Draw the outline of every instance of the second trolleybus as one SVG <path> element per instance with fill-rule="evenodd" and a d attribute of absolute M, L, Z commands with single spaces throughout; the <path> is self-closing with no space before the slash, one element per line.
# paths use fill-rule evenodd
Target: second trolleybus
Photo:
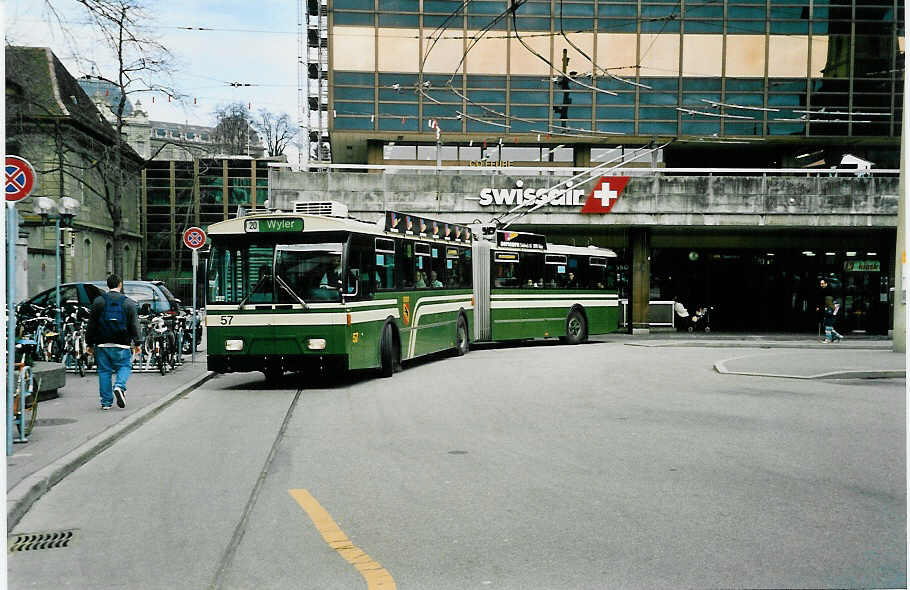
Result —
<path fill-rule="evenodd" d="M 349 218 L 345 207 L 334 203 L 296 203 L 294 212 L 267 212 L 219 222 L 208 227 L 212 250 L 208 261 L 206 317 L 209 369 L 218 372 L 263 371 L 268 379 L 315 366 L 338 370 L 378 369 L 387 377 L 400 368 L 401 361 L 449 349 L 464 355 L 474 342 L 558 337 L 569 343 L 583 342 L 589 335 L 616 331 L 619 317 L 614 253 L 609 249 L 548 244 L 543 235 L 454 224 L 390 211 L 380 224 Z"/>

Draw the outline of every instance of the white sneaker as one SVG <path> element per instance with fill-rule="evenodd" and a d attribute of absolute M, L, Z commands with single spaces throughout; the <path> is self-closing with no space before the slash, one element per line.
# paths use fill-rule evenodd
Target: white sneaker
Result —
<path fill-rule="evenodd" d="M 119 387 L 114 387 L 113 391 L 117 404 L 119 408 L 125 408 L 125 392 Z"/>

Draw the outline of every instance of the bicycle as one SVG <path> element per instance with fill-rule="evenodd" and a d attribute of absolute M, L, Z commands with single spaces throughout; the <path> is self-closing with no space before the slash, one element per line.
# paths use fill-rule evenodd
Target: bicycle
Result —
<path fill-rule="evenodd" d="M 36 385 L 30 364 L 32 355 L 36 342 L 28 338 L 17 341 L 16 348 L 21 360 L 15 362 L 15 382 L 13 402 L 13 428 L 16 435 L 12 442 L 27 442 L 36 423 L 38 408 L 38 393 L 40 389 L 40 382 Z"/>
<path fill-rule="evenodd" d="M 74 307 L 66 316 L 63 327 L 64 340 L 63 351 L 61 361 L 65 368 L 72 362 L 81 378 L 85 376 L 86 369 L 91 366 L 92 360 L 87 350 L 86 335 L 86 325 L 89 314 L 88 308 L 83 307 Z"/>
<path fill-rule="evenodd" d="M 161 375 L 165 375 L 169 370 L 174 348 L 171 343 L 171 332 L 163 316 L 159 314 L 149 316 L 148 321 L 148 328 L 144 340 L 143 349 L 148 356 L 147 361 L 147 367 L 150 366 L 153 359 Z"/>
<path fill-rule="evenodd" d="M 37 360 L 48 361 L 57 361 L 60 353 L 60 345 L 57 332 L 53 329 L 55 310 L 52 306 L 42 307 L 29 303 L 20 304 L 21 311 L 17 310 L 17 314 L 21 314 L 21 319 L 17 323 L 17 333 L 21 336 L 31 335 L 36 344 L 34 354 Z M 35 314 L 29 318 L 29 313 Z"/>

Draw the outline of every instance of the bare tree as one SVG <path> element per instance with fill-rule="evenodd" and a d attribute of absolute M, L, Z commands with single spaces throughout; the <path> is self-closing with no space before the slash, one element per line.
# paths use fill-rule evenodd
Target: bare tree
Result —
<path fill-rule="evenodd" d="M 259 145 L 259 138 L 253 134 L 253 119 L 249 110 L 243 103 L 234 102 L 218 108 L 214 113 L 216 124 L 214 135 L 215 141 L 222 149 L 225 154 L 236 155 L 248 153 L 251 142 Z"/>
<path fill-rule="evenodd" d="M 269 156 L 276 156 L 283 155 L 287 147 L 296 137 L 298 133 L 298 127 L 291 122 L 290 116 L 285 112 L 278 116 L 264 108 L 259 110 L 258 119 L 254 121 L 253 125 L 263 138 Z"/>
<path fill-rule="evenodd" d="M 120 97 L 112 110 L 114 114 L 115 143 L 110 153 L 110 166 L 113 176 L 114 190 L 104 196 L 104 202 L 110 215 L 114 246 L 113 253 L 114 272 L 123 275 L 123 206 L 121 202 L 125 192 L 124 177 L 122 168 L 124 115 L 128 96 L 143 92 L 161 92 L 175 98 L 180 98 L 179 94 L 171 87 L 161 84 L 157 80 L 168 77 L 173 70 L 173 57 L 166 47 L 149 33 L 146 28 L 151 19 L 143 0 L 72 0 L 85 8 L 91 21 L 113 55 L 112 66 L 92 62 L 92 71 L 110 73 L 94 74 L 89 77 L 114 85 L 120 92 Z M 46 7 L 62 26 L 63 22 L 53 5 L 53 0 L 45 0 Z"/>

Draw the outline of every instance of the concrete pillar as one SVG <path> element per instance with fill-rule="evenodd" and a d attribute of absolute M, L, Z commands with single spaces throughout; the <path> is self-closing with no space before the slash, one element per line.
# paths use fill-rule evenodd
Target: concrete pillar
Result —
<path fill-rule="evenodd" d="M 378 141 L 367 141 L 367 163 L 373 165 L 380 165 L 384 163 L 383 146 L 382 142 Z M 373 173 L 381 173 L 381 170 L 369 170 Z"/>
<path fill-rule="evenodd" d="M 908 295 L 906 253 L 906 197 L 905 193 L 906 181 L 905 143 L 906 139 L 906 116 L 902 132 L 900 178 L 898 195 L 899 199 L 894 270 L 895 275 L 893 283 L 895 287 L 894 296 L 894 304 L 893 345 L 895 352 L 906 353 L 906 302 Z"/>
<path fill-rule="evenodd" d="M 591 145 L 579 144 L 574 146 L 574 167 L 591 167 Z"/>
<path fill-rule="evenodd" d="M 650 230 L 646 228 L 631 228 L 629 234 L 629 244 L 632 251 L 631 276 L 631 295 L 629 303 L 631 312 L 629 316 L 632 334 L 649 334 L 648 312 L 650 293 Z"/>

